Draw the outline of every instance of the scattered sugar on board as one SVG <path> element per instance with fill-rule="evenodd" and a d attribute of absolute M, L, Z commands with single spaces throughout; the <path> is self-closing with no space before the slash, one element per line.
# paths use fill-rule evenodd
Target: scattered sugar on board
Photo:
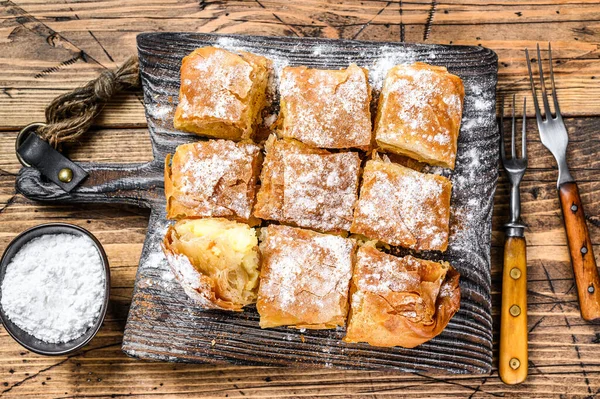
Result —
<path fill-rule="evenodd" d="M 385 46 L 378 50 L 378 55 L 372 65 L 366 66 L 369 71 L 369 77 L 370 83 L 374 91 L 378 92 L 382 86 L 388 71 L 394 66 L 400 64 L 410 64 L 416 62 L 416 55 L 412 50 L 404 49 L 400 52 L 398 48 Z"/>
<path fill-rule="evenodd" d="M 164 120 L 168 118 L 173 118 L 174 114 L 174 108 L 172 104 L 151 103 L 146 105 L 146 112 L 153 118 L 159 120 Z"/>
<path fill-rule="evenodd" d="M 104 298 L 105 276 L 104 267 L 99 254 L 91 239 L 67 234 L 52 234 L 35 238 L 21 248 L 8 265 L 2 285 L 1 305 L 9 319 L 23 330 L 43 341 L 50 343 L 68 342 L 81 336 L 91 327 L 98 318 Z"/>

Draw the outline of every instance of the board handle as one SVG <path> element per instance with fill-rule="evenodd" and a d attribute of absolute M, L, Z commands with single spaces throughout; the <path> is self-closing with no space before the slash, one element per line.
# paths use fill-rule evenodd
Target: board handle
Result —
<path fill-rule="evenodd" d="M 145 164 L 117 164 L 77 163 L 87 171 L 89 176 L 83 183 L 68 193 L 63 190 L 55 184 L 45 179 L 37 169 L 28 167 L 21 168 L 16 179 L 16 190 L 29 199 L 46 202 L 131 204 L 145 208 L 150 208 L 153 204 L 163 201 L 164 184 L 162 164 L 153 161 Z"/>
<path fill-rule="evenodd" d="M 501 320 L 499 367 L 499 374 L 503 382 L 510 385 L 522 383 L 526 378 L 528 373 L 528 340 L 527 317 L 527 275 L 526 252 L 526 243 L 524 237 L 507 237 L 505 242 L 502 293 Z"/>
<path fill-rule="evenodd" d="M 559 194 L 565 225 L 569 250 L 577 289 L 581 314 L 583 319 L 587 321 L 600 320 L 600 279 L 588 230 L 585 221 L 585 216 L 577 184 L 573 181 L 559 185 Z"/>

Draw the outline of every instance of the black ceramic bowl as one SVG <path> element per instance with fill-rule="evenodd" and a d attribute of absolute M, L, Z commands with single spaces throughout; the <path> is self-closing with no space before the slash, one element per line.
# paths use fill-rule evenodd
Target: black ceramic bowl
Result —
<path fill-rule="evenodd" d="M 92 240 L 100 255 L 105 269 L 105 293 L 103 303 L 98 317 L 93 326 L 88 329 L 83 336 L 65 343 L 48 343 L 40 340 L 26 332 L 16 325 L 8 318 L 0 303 L 0 319 L 8 333 L 19 343 L 28 350 L 43 355 L 63 355 L 75 352 L 87 344 L 96 334 L 104 321 L 109 300 L 110 278 L 109 264 L 104 249 L 98 240 L 88 231 L 78 226 L 64 223 L 51 223 L 40 225 L 27 230 L 20 234 L 9 244 L 0 260 L 0 290 L 4 278 L 7 266 L 18 251 L 26 244 L 36 237 L 49 234 L 68 234 L 88 237 Z"/>

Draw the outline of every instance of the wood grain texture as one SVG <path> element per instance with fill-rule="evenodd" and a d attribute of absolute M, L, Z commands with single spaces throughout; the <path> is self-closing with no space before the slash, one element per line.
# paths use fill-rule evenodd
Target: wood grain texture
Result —
<path fill-rule="evenodd" d="M 462 373 L 485 373 L 491 371 L 492 347 L 489 248 L 492 204 L 491 197 L 495 191 L 498 135 L 495 120 L 494 94 L 496 82 L 496 54 L 484 48 L 390 44 L 377 46 L 364 42 L 188 34 L 143 34 L 138 37 L 141 77 L 155 161 L 139 166 L 82 164 L 91 175 L 83 185 L 68 194 L 41 180 L 38 171 L 25 167 L 16 178 L 17 190 L 30 199 L 58 202 L 122 202 L 152 208 L 147 238 L 142 255 L 123 343 L 124 351 L 133 356 L 158 360 L 266 365 L 310 365 L 324 367 L 371 369 L 396 369 L 408 371 L 441 370 Z M 445 66 L 464 80 L 466 93 L 463 117 L 465 126 L 460 135 L 457 162 L 452 178 L 461 189 L 454 189 L 452 208 L 454 212 L 470 212 L 469 225 L 457 228 L 456 237 L 443 257 L 461 273 L 461 309 L 441 336 L 415 349 L 377 348 L 363 344 L 341 343 L 344 331 L 298 331 L 285 328 L 262 330 L 258 325 L 258 315 L 254 308 L 240 314 L 199 309 L 183 292 L 171 276 L 160 247 L 167 225 L 161 172 L 164 158 L 179 144 L 197 140 L 197 136 L 180 132 L 173 128 L 172 119 L 179 89 L 179 70 L 182 58 L 196 48 L 216 44 L 233 49 L 239 48 L 296 65 L 332 69 L 347 66 L 351 61 L 368 67 L 383 57 L 407 57 Z M 481 166 L 482 173 L 475 175 L 471 169 L 472 158 Z M 487 106 L 475 106 L 483 98 L 492 99 Z M 472 198 L 477 198 L 478 207 L 470 206 Z"/>
<path fill-rule="evenodd" d="M 600 279 L 586 222 L 585 215 L 578 188 L 575 182 L 561 184 L 558 189 L 571 259 L 578 295 L 581 314 L 583 319 L 589 321 L 600 320 Z"/>
<path fill-rule="evenodd" d="M 49 2 L 38 0 L 0 2 L 0 168 L 0 250 L 22 230 L 44 222 L 60 220 L 82 225 L 98 236 L 108 252 L 112 270 L 111 308 L 103 328 L 86 351 L 67 358 L 48 359 L 23 351 L 0 327 L 0 396 L 4 398 L 129 397 L 133 398 L 178 397 L 282 397 L 538 398 L 584 398 L 597 396 L 600 389 L 600 327 L 581 320 L 556 187 L 556 170 L 551 154 L 540 144 L 533 118 L 528 125 L 529 169 L 522 184 L 523 217 L 528 226 L 529 354 L 530 375 L 524 384 L 508 388 L 498 378 L 496 360 L 491 375 L 477 376 L 302 369 L 269 367 L 216 366 L 143 362 L 126 357 L 119 349 L 149 214 L 138 207 L 103 205 L 54 205 L 34 203 L 14 193 L 14 178 L 20 167 L 13 154 L 15 130 L 30 122 L 43 119 L 43 108 L 51 98 L 91 79 L 105 67 L 113 67 L 136 51 L 135 34 L 145 31 L 170 30 L 278 35 L 296 35 L 286 24 L 292 22 L 300 35 L 350 38 L 364 26 L 359 39 L 422 42 L 431 0 L 393 1 L 379 16 L 375 16 L 388 2 L 370 1 L 259 1 L 211 1 L 124 1 Z M 523 47 L 534 48 L 536 41 L 552 40 L 562 109 L 573 116 L 598 115 L 598 47 L 600 36 L 597 0 L 504 0 L 492 2 L 454 1 L 437 2 L 427 42 L 484 45 L 499 53 L 499 94 L 529 95 Z M 147 162 L 152 159 L 141 96 L 126 94 L 107 106 L 95 132 L 82 144 L 68 148 L 68 154 L 79 161 L 109 163 Z M 600 158 L 600 118 L 567 118 L 570 141 L 568 156 L 572 173 L 578 181 L 593 246 L 600 246 Z M 494 206 L 492 242 L 492 291 L 495 358 L 499 333 L 500 288 L 504 236 L 501 228 L 508 211 L 508 185 L 501 175 Z M 306 26 L 297 25 L 294 19 L 303 19 Z M 403 23 L 418 16 L 409 26 Z"/>
<path fill-rule="evenodd" d="M 528 369 L 528 340 L 527 317 L 527 256 L 525 237 L 506 237 L 504 249 L 504 259 L 502 285 L 502 296 L 499 353 L 499 362 L 498 366 L 500 378 L 507 384 L 513 385 L 521 383 L 526 380 Z"/>
<path fill-rule="evenodd" d="M 126 6 L 115 7 L 115 1 L 70 2 L 66 3 L 35 1 L 7 1 L 1 12 L 0 40 L 8 53 L 18 57 L 0 57 L 0 65 L 5 72 L 0 83 L 7 89 L 0 96 L 0 117 L 4 126 L 16 129 L 33 120 L 43 120 L 43 108 L 53 97 L 89 80 L 105 67 L 112 68 L 135 52 L 135 34 L 145 31 L 188 31 L 272 35 L 307 36 L 384 41 L 398 41 L 472 45 L 481 45 L 492 49 L 499 54 L 499 95 L 529 95 L 524 48 L 534 49 L 537 42 L 552 40 L 558 89 L 563 115 L 597 115 L 600 103 L 600 88 L 596 79 L 600 77 L 600 67 L 596 61 L 600 53 L 596 44 L 600 41 L 599 8 L 595 1 L 518 1 L 484 2 L 463 1 L 437 2 L 430 19 L 431 0 L 399 1 L 351 1 L 335 2 L 316 0 L 296 2 L 280 1 L 214 1 L 208 0 L 128 1 Z M 122 96 L 109 105 L 98 123 L 103 127 L 144 126 L 143 105 L 135 96 Z"/>

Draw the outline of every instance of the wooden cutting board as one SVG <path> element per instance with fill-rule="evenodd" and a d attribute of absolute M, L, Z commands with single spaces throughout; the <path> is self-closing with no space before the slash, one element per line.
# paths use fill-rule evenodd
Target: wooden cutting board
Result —
<path fill-rule="evenodd" d="M 495 93 L 497 78 L 497 57 L 490 49 L 478 47 L 382 43 L 317 39 L 240 36 L 188 33 L 146 33 L 137 37 L 146 113 L 155 159 L 147 164 L 124 165 L 80 164 L 91 174 L 84 184 L 69 194 L 41 178 L 37 170 L 23 167 L 16 180 L 18 191 L 34 200 L 73 203 L 126 203 L 152 209 L 123 341 L 123 351 L 131 356 L 148 359 L 184 362 L 260 365 L 294 365 L 356 369 L 391 369 L 409 371 L 435 370 L 459 373 L 487 373 L 491 371 L 492 353 L 492 333 L 490 283 L 491 216 L 497 176 L 499 135 L 496 122 Z M 426 253 L 422 257 L 448 260 L 461 274 L 462 307 L 441 335 L 431 341 L 413 349 L 373 347 L 365 344 L 342 343 L 343 329 L 331 330 L 260 329 L 255 308 L 239 313 L 201 310 L 185 295 L 170 271 L 159 246 L 167 226 L 163 185 L 164 156 L 174 151 L 177 145 L 201 139 L 173 129 L 172 118 L 177 101 L 181 59 L 196 47 L 215 45 L 234 50 L 242 49 L 273 58 L 277 68 L 287 65 L 303 65 L 320 68 L 337 69 L 353 62 L 370 70 L 375 96 L 387 69 L 397 63 L 419 61 L 445 66 L 464 80 L 466 93 L 456 168 L 453 172 L 432 168 L 428 172 L 446 174 L 453 182 L 451 234 L 449 250 L 444 254 Z"/>

